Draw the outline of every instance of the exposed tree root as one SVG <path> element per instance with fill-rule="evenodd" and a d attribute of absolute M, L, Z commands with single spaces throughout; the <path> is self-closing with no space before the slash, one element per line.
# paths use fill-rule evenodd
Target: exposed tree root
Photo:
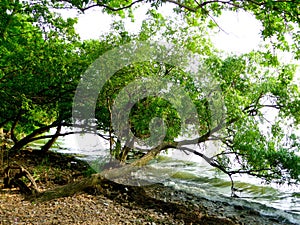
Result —
<path fill-rule="evenodd" d="M 4 187 L 5 187 L 9 188 L 14 186 L 19 188 L 21 193 L 28 195 L 35 195 L 39 193 L 40 192 L 36 183 L 34 179 L 31 175 L 25 168 L 20 165 L 14 164 L 16 165 L 11 165 L 6 167 L 4 170 Z M 26 185 L 24 181 L 22 180 L 23 176 L 29 180 L 30 184 L 31 185 Z"/>

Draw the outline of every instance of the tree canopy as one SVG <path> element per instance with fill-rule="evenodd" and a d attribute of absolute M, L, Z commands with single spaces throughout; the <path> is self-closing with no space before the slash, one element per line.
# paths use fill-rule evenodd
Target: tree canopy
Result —
<path fill-rule="evenodd" d="M 296 59 L 300 57 L 299 46 L 299 2 L 295 0 L 219 1 L 142 1 L 86 1 L 75 0 L 55 1 L 6 1 L 0 2 L 1 13 L 0 30 L 0 125 L 13 141 L 10 151 L 18 151 L 29 143 L 41 139 L 49 139 L 46 151 L 57 137 L 76 132 L 62 133 L 61 126 L 72 127 L 72 106 L 78 83 L 82 81 L 84 72 L 89 69 L 93 70 L 94 62 L 100 57 L 111 50 L 120 48 L 128 43 L 136 43 L 159 38 L 173 44 L 174 49 L 169 49 L 170 54 L 176 50 L 185 49 L 199 57 L 199 67 L 203 73 L 218 83 L 218 91 L 213 87 L 210 79 L 196 80 L 192 73 L 183 68 L 184 63 L 191 64 L 188 57 L 180 59 L 183 64 L 174 64 L 153 59 L 124 66 L 113 75 L 103 87 L 98 96 L 95 107 L 95 121 L 98 135 L 110 141 L 111 155 L 122 163 L 128 163 L 128 153 L 140 151 L 132 165 L 144 165 L 155 156 L 167 149 L 176 149 L 202 157 L 212 166 L 231 176 L 238 173 L 244 173 L 264 178 L 268 181 L 295 183 L 300 180 L 299 129 L 300 101 L 299 88 L 294 82 L 297 66 L 281 63 L 269 48 L 240 55 L 223 55 L 212 45 L 206 29 L 218 26 L 213 18 L 221 15 L 224 10 L 251 12 L 262 24 L 262 38 L 271 41 L 273 48 L 293 53 Z M 133 17 L 132 9 L 142 3 L 149 4 L 148 18 L 143 24 L 138 34 L 131 34 L 126 31 L 121 22 L 114 25 L 111 34 L 104 35 L 98 40 L 81 41 L 74 29 L 75 19 L 63 19 L 56 9 L 75 8 L 82 12 L 94 7 L 100 7 L 106 12 L 116 16 Z M 129 130 L 121 127 L 115 130 L 113 116 L 124 116 L 112 114 L 115 101 L 126 102 L 135 91 L 141 93 L 146 82 L 157 93 L 138 99 L 132 106 L 129 116 Z M 147 140 L 162 124 L 152 118 L 162 118 L 166 131 L 161 143 L 154 145 L 145 153 L 136 139 Z M 165 4 L 172 4 L 178 16 L 183 15 L 183 21 L 177 23 L 161 16 L 156 10 Z M 217 139 L 221 143 L 219 151 L 212 155 L 207 155 L 197 146 Z M 276 116 L 273 122 L 267 120 L 269 107 Z M 134 90 L 126 91 L 132 82 L 137 81 L 141 83 L 135 83 Z M 130 131 L 134 134 L 134 139 L 120 133 Z M 115 55 L 111 62 L 111 66 L 117 60 L 123 55 Z M 57 128 L 56 134 L 47 134 L 50 128 Z M 183 116 L 177 109 L 185 109 L 188 116 Z M 176 99 L 165 97 L 177 91 Z M 184 139 L 179 141 L 180 131 L 184 131 Z M 214 107 L 221 109 L 222 113 L 218 116 Z M 189 99 L 193 107 L 191 108 L 185 98 Z M 154 80 L 166 82 L 150 83 Z M 216 101 L 213 106 L 209 99 Z M 89 104 L 84 98 L 83 104 Z M 222 94 L 213 96 L 217 92 Z M 124 98 L 120 100 L 121 93 Z"/>
<path fill-rule="evenodd" d="M 198 26 L 200 22 L 199 21 L 207 20 L 209 22 L 208 27 L 219 26 L 216 22 L 215 18 L 221 15 L 223 11 L 239 12 L 243 11 L 254 15 L 256 19 L 260 21 L 262 25 L 261 35 L 263 39 L 269 40 L 276 49 L 280 49 L 286 51 L 293 52 L 298 59 L 299 57 L 299 38 L 300 6 L 298 0 L 246 0 L 242 1 L 236 0 L 227 0 L 229 1 L 215 0 L 211 1 L 207 0 L 202 0 L 198 1 L 194 0 L 147 0 L 125 1 L 116 0 L 110 1 L 92 1 L 86 0 L 82 1 L 78 0 L 58 0 L 54 2 L 54 7 L 62 8 L 67 7 L 74 7 L 83 12 L 92 8 L 100 7 L 104 12 L 120 16 L 123 18 L 127 16 L 134 18 L 133 10 L 143 4 L 148 4 L 150 12 L 157 12 L 158 9 L 167 5 L 171 5 L 178 16 L 183 15 L 189 25 L 194 26 Z"/>

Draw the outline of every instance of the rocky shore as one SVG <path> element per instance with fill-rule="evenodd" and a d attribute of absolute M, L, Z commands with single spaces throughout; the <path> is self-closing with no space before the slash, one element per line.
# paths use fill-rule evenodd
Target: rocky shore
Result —
<path fill-rule="evenodd" d="M 0 224 L 104 224 L 153 224 L 185 224 L 226 225 L 243 224 L 258 225 L 270 225 L 291 224 L 281 218 L 273 218 L 260 215 L 260 213 L 249 208 L 235 206 L 215 201 L 211 201 L 159 184 L 154 184 L 142 187 L 121 185 L 111 181 L 106 181 L 98 187 L 88 189 L 83 192 L 70 196 L 43 202 L 25 200 L 26 196 L 22 195 L 17 188 L 4 188 L 1 185 L 0 196 Z M 51 153 L 47 156 L 47 160 L 41 161 L 45 157 L 36 153 L 23 153 L 10 159 L 11 162 L 21 164 L 29 170 L 33 175 L 37 181 L 38 186 L 43 190 L 50 189 L 56 186 L 79 180 L 88 173 L 89 169 L 86 164 L 77 160 L 73 157 L 67 156 L 63 156 Z"/>

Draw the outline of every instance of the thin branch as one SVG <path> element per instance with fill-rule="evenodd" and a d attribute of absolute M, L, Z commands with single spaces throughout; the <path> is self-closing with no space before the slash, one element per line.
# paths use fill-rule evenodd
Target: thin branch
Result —
<path fill-rule="evenodd" d="M 43 139 L 53 138 L 55 136 L 65 136 L 75 134 L 82 134 L 82 132 L 80 131 L 75 131 L 71 132 L 67 132 L 58 134 L 46 135 L 35 137 L 30 139 L 31 143 L 32 142 Z M 109 140 L 109 138 L 105 137 L 106 136 L 98 133 L 96 133 L 97 136 L 101 137 L 106 140 Z M 85 132 L 85 134 L 95 134 L 94 132 Z"/>
<path fill-rule="evenodd" d="M 180 1 L 172 0 L 166 0 L 166 2 L 172 3 L 180 7 L 181 8 L 187 9 L 189 11 L 194 12 L 198 11 L 196 10 L 200 8 L 201 7 L 197 8 L 193 8 L 179 2 Z"/>
<path fill-rule="evenodd" d="M 239 8 L 241 8 L 241 6 L 237 4 L 235 4 L 230 1 L 226 1 L 216 0 L 206 1 L 202 3 L 195 1 L 196 2 L 198 6 L 194 8 L 191 7 L 181 3 L 181 2 L 174 0 L 166 0 L 166 2 L 169 2 L 174 4 L 180 7 L 181 8 L 187 9 L 188 11 L 195 12 L 201 8 L 203 9 L 206 5 L 214 3 L 218 3 L 226 5 L 230 5 Z"/>
<path fill-rule="evenodd" d="M 98 4 L 93 4 L 95 5 L 91 5 L 83 8 L 79 7 L 77 7 L 80 11 L 84 13 L 86 10 L 96 7 L 100 7 L 99 6 Z"/>
<path fill-rule="evenodd" d="M 199 9 L 201 9 L 205 10 L 207 12 L 205 9 L 205 6 L 215 3 L 222 5 L 226 5 L 241 9 L 241 7 L 242 9 L 244 4 L 251 3 L 257 6 L 257 7 L 266 6 L 268 2 L 262 1 L 264 2 L 260 2 L 253 0 L 237 1 L 227 0 L 229 1 L 217 0 L 205 1 L 201 3 L 195 0 L 194 2 L 195 2 L 197 6 L 196 7 L 190 6 L 181 2 L 180 0 L 166 0 L 162 2 L 166 2 L 177 5 L 179 7 L 187 10 L 188 11 L 196 13 Z M 87 10 L 96 7 L 102 7 L 114 12 L 119 11 L 130 8 L 134 5 L 142 2 L 146 3 L 149 1 L 142 0 L 138 0 L 134 1 L 127 5 L 116 8 L 104 3 L 101 2 L 103 1 L 97 0 L 95 4 L 92 4 L 85 7 L 82 7 L 74 5 L 71 0 L 60 0 L 60 2 L 65 2 L 73 6 L 74 6 L 79 10 L 84 13 Z M 283 2 L 292 3 L 296 1 L 290 0 L 277 0 L 272 2 L 277 3 Z M 272 6 L 274 10 L 278 8 L 277 7 L 273 6 Z"/>
<path fill-rule="evenodd" d="M 96 4 L 88 5 L 90 6 L 82 7 L 77 6 L 75 7 L 83 13 L 87 10 L 96 7 L 102 7 L 115 12 L 130 8 L 134 5 L 138 3 L 145 1 L 143 0 L 138 0 L 134 1 L 131 3 L 127 5 L 121 7 L 115 8 L 101 2 L 102 1 L 97 0 Z M 68 0 L 61 0 L 62 2 L 66 2 L 72 5 L 72 1 Z"/>
<path fill-rule="evenodd" d="M 257 173 L 265 171 L 272 171 L 272 169 L 270 168 L 262 168 L 264 169 L 250 170 L 252 169 L 248 170 L 238 170 L 228 171 L 228 173 L 232 175 L 237 174 L 246 174 L 254 176 L 257 176 Z"/>
<path fill-rule="evenodd" d="M 173 143 L 177 146 L 187 145 L 196 144 L 207 141 L 211 133 L 209 130 L 208 132 L 200 137 L 194 139 L 188 140 L 178 141 L 177 143 L 176 141 Z"/>
<path fill-rule="evenodd" d="M 280 109 L 283 107 L 280 105 L 260 105 L 260 108 L 268 107 L 271 108 Z"/>
<path fill-rule="evenodd" d="M 55 136 L 59 136 L 57 137 L 61 136 L 65 136 L 73 134 L 78 134 L 82 132 L 67 132 L 65 133 L 55 134 L 49 135 L 45 135 L 32 138 L 29 140 L 32 142 L 43 139 L 53 138 Z"/>
<path fill-rule="evenodd" d="M 122 10 L 127 9 L 140 2 L 143 2 L 143 0 L 137 0 L 135 1 L 134 1 L 128 5 L 122 7 L 116 8 L 114 8 L 108 5 L 103 4 L 98 1 L 97 0 L 97 5 L 102 6 L 100 7 L 104 7 L 112 11 L 118 11 Z"/>
<path fill-rule="evenodd" d="M 237 118 L 230 119 L 228 122 L 224 123 L 219 123 L 218 126 L 217 126 L 211 130 L 210 130 L 205 134 L 200 137 L 193 139 L 189 140 L 185 140 L 176 142 L 173 143 L 177 146 L 189 145 L 194 144 L 198 144 L 209 140 L 209 137 L 213 134 L 219 131 L 223 128 L 226 127 L 231 124 L 239 120 L 239 117 L 235 117 Z"/>
<path fill-rule="evenodd" d="M 213 15 L 212 17 L 209 13 L 208 15 L 216 25 L 219 29 L 219 31 L 221 31 L 225 33 L 227 35 L 229 35 L 229 33 L 224 30 L 213 17 Z"/>
<path fill-rule="evenodd" d="M 208 164 L 220 170 L 224 173 L 228 175 L 231 181 L 231 196 L 234 197 L 239 197 L 234 192 L 238 190 L 234 188 L 234 182 L 232 176 L 232 175 L 237 174 L 247 174 L 253 176 L 264 178 L 266 177 L 264 176 L 259 174 L 260 172 L 267 171 L 272 171 L 272 169 L 270 168 L 255 169 L 243 170 L 242 169 L 238 170 L 234 170 L 228 171 L 221 165 L 217 161 L 213 159 L 215 157 L 208 157 L 204 154 L 192 149 L 185 147 L 179 147 L 180 150 L 184 150 L 184 151 L 192 153 L 199 156 L 205 160 Z M 276 179 L 276 176 L 271 174 L 269 174 L 268 177 L 273 177 L 271 178 Z"/>
<path fill-rule="evenodd" d="M 259 2 L 252 0 L 248 0 L 248 2 L 250 2 L 258 6 L 262 6 L 266 4 L 265 2 Z"/>
<path fill-rule="evenodd" d="M 199 156 L 205 160 L 208 164 L 214 167 L 219 169 L 226 174 L 230 175 L 229 174 L 228 171 L 223 167 L 216 161 L 211 157 L 207 157 L 206 155 L 202 153 L 197 151 L 190 148 L 184 147 L 179 147 L 180 150 L 184 150 L 188 152 L 192 153 Z"/>

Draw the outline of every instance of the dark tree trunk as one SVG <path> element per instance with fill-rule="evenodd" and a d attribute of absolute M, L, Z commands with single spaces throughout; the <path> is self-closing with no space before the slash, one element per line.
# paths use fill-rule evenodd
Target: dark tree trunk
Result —
<path fill-rule="evenodd" d="M 61 130 L 62 125 L 60 123 L 57 127 L 56 133 L 54 135 L 41 149 L 41 151 L 46 152 L 50 149 L 57 139 L 59 137 Z"/>
<path fill-rule="evenodd" d="M 53 123 L 52 124 L 47 126 L 41 127 L 35 130 L 30 134 L 26 136 L 20 140 L 16 143 L 15 144 L 10 150 L 10 152 L 14 153 L 18 151 L 28 144 L 28 143 L 32 142 L 32 139 L 39 135 L 40 135 L 48 131 L 49 131 L 50 128 L 57 126 L 58 122 L 57 121 Z"/>
<path fill-rule="evenodd" d="M 131 138 L 133 139 L 127 141 L 120 154 L 120 158 L 119 159 L 121 163 L 125 163 L 126 160 L 129 152 L 131 151 L 129 150 L 132 150 L 134 146 L 134 138 Z"/>

